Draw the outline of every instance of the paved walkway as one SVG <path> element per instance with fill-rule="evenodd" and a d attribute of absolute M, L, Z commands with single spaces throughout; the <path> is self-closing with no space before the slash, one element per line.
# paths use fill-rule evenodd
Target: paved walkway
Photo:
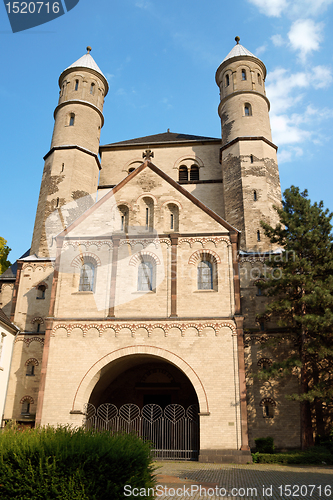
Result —
<path fill-rule="evenodd" d="M 164 500 L 187 499 L 197 500 L 202 499 L 219 500 L 226 498 L 233 500 L 292 500 L 333 500 L 333 466 L 290 466 L 253 464 L 243 465 L 203 464 L 196 462 L 173 462 L 156 462 L 157 485 L 155 489 L 155 498 Z"/>

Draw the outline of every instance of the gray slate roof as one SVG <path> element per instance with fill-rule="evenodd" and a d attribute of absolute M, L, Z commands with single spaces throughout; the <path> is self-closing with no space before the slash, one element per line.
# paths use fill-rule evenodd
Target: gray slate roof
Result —
<path fill-rule="evenodd" d="M 237 43 L 225 58 L 222 62 L 226 62 L 225 61 L 234 57 L 243 56 L 249 56 L 254 57 L 258 59 L 257 57 L 244 47 L 241 44 Z"/>
<path fill-rule="evenodd" d="M 0 307 L 0 322 L 11 328 L 13 330 L 17 331 L 19 330 L 15 325 L 11 323 L 9 319 Z"/>
<path fill-rule="evenodd" d="M 17 261 L 15 261 L 16 262 L 6 270 L 0 277 L 0 279 L 11 280 L 15 279 L 16 278 L 17 270 Z M 28 249 L 20 258 L 19 260 L 24 258 L 30 255 L 30 249 Z"/>
<path fill-rule="evenodd" d="M 219 142 L 222 140 L 219 138 L 215 138 L 209 137 L 184 134 L 173 133 L 168 131 L 168 132 L 137 138 L 130 140 L 123 141 L 115 143 L 111 143 L 100 147 L 114 146 L 143 145 L 148 145 L 170 143 L 176 143 L 199 142 Z"/>

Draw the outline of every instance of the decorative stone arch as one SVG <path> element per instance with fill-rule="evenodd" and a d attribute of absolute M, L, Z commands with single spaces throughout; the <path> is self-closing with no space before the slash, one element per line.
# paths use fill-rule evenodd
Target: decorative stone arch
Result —
<path fill-rule="evenodd" d="M 138 198 L 137 198 L 135 203 L 138 204 L 144 199 L 142 198 L 150 198 L 152 199 L 154 203 L 154 207 L 157 207 L 158 203 L 157 199 L 154 195 L 149 192 L 141 194 Z"/>
<path fill-rule="evenodd" d="M 25 396 L 23 396 L 20 401 L 20 404 L 23 404 L 25 402 L 29 402 L 30 404 L 34 404 L 34 400 L 31 396 L 27 395 Z"/>
<path fill-rule="evenodd" d="M 35 358 L 30 358 L 25 362 L 25 366 L 29 366 L 27 365 L 32 364 L 35 366 L 39 366 L 39 363 L 37 359 Z"/>
<path fill-rule="evenodd" d="M 190 257 L 188 263 L 192 265 L 197 265 L 202 259 L 205 255 L 209 255 L 215 259 L 216 263 L 220 264 L 221 260 L 219 256 L 215 251 L 208 249 L 200 249 L 193 253 Z"/>
<path fill-rule="evenodd" d="M 165 202 L 161 205 L 161 209 L 166 208 L 167 206 L 172 204 L 177 205 L 180 210 L 184 209 L 183 208 L 182 204 L 178 201 L 173 199 L 171 199 Z"/>
<path fill-rule="evenodd" d="M 99 257 L 97 255 L 90 252 L 83 252 L 72 260 L 71 265 L 71 266 L 79 268 L 85 263 L 89 262 L 93 264 L 95 266 L 101 266 L 101 262 Z"/>
<path fill-rule="evenodd" d="M 101 358 L 93 365 L 89 369 L 83 377 L 77 388 L 73 401 L 72 412 L 82 411 L 84 404 L 88 402 L 91 394 L 95 386 L 99 379 L 102 369 L 114 361 L 123 357 L 140 354 L 154 356 L 174 365 L 185 374 L 192 384 L 197 396 L 201 413 L 209 413 L 209 409 L 208 398 L 205 389 L 201 380 L 194 370 L 184 359 L 168 350 L 153 346 L 145 345 L 135 345 L 118 349 L 109 353 Z"/>
<path fill-rule="evenodd" d="M 44 281 L 42 281 L 40 282 L 37 284 L 36 284 L 34 288 L 37 290 L 40 288 L 38 287 L 44 286 L 46 290 L 47 289 L 49 288 L 48 284 Z"/>
<path fill-rule="evenodd" d="M 266 365 L 271 366 L 273 362 L 272 361 L 271 359 L 266 357 L 263 357 L 259 359 L 257 363 L 258 367 L 262 368 Z"/>
<path fill-rule="evenodd" d="M 136 267 L 138 264 L 142 262 L 142 259 L 151 261 L 154 266 L 162 264 L 158 256 L 152 252 L 148 251 L 141 251 L 139 252 L 138 252 L 132 256 L 129 262 L 129 265 Z"/>
<path fill-rule="evenodd" d="M 131 168 L 137 169 L 135 168 L 137 168 L 143 163 L 142 158 L 138 157 L 135 158 L 127 162 L 124 166 L 122 170 L 123 171 L 129 173 L 130 173 Z"/>
<path fill-rule="evenodd" d="M 201 158 L 197 156 L 191 155 L 186 155 L 176 160 L 174 164 L 173 169 L 179 170 L 180 166 L 184 165 L 188 167 L 188 168 L 192 165 L 196 165 L 200 168 L 204 167 L 204 164 Z"/>
<path fill-rule="evenodd" d="M 40 323 L 40 324 L 44 324 L 44 321 L 42 317 L 35 317 L 31 320 L 31 324 Z"/>

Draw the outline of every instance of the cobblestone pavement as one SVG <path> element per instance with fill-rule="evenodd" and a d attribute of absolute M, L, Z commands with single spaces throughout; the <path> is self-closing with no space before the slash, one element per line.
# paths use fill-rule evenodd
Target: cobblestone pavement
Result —
<path fill-rule="evenodd" d="M 220 464 L 204 464 L 196 462 L 169 462 L 156 462 L 157 484 L 155 490 L 155 498 L 164 500 L 187 499 L 197 500 L 201 499 L 220 500 L 225 497 L 234 500 L 296 500 L 333 500 L 333 466 L 290 466 L 255 464 L 242 465 L 232 464 L 228 465 Z"/>

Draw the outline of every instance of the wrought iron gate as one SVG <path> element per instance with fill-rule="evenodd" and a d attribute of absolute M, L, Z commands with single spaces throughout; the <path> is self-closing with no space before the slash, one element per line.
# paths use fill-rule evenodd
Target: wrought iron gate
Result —
<path fill-rule="evenodd" d="M 166 459 L 197 460 L 199 451 L 199 428 L 198 405 L 191 405 L 185 410 L 183 406 L 176 404 L 171 404 L 162 409 L 159 405 L 153 404 L 145 405 L 141 410 L 136 404 L 125 404 L 118 409 L 114 404 L 106 403 L 101 405 L 97 408 L 88 402 L 85 406 L 85 416 L 84 423 L 87 429 L 94 429 L 102 431 L 135 433 L 143 439 L 153 442 L 153 453 L 155 458 Z"/>

